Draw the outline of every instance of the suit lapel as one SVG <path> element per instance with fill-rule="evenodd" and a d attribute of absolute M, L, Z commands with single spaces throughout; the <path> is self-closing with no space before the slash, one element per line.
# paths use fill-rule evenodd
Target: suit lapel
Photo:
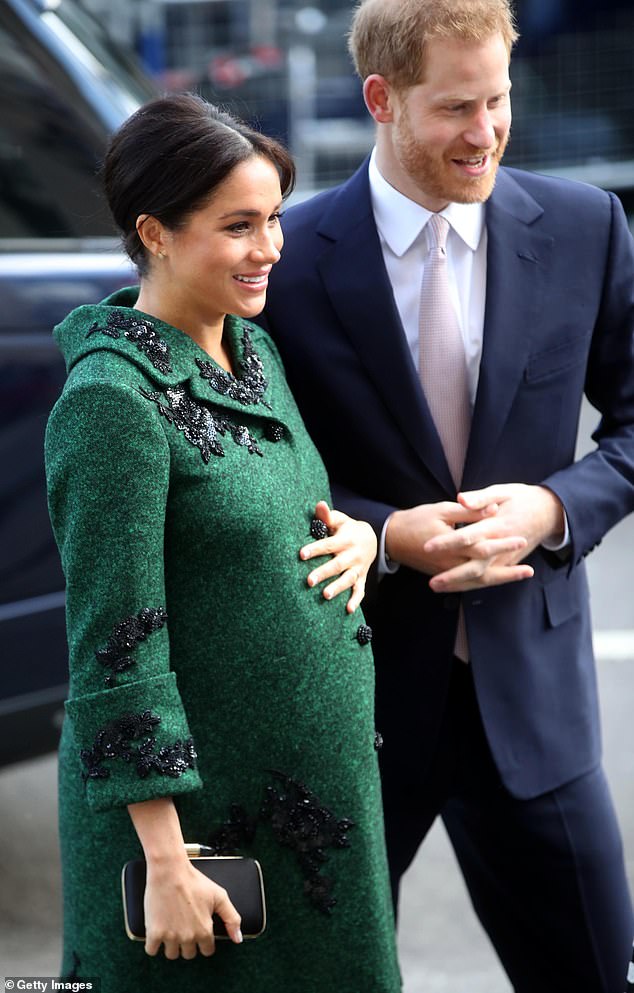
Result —
<path fill-rule="evenodd" d="M 386 272 L 371 207 L 366 164 L 347 183 L 322 220 L 319 233 L 331 241 L 331 247 L 324 252 L 319 263 L 320 274 L 337 315 L 394 420 L 428 470 L 449 494 L 455 491 L 444 453 L 411 359 Z M 487 287 L 482 359 L 470 438 L 466 458 L 462 489 L 477 486 L 501 436 L 526 365 L 526 361 L 538 329 L 553 239 L 540 231 L 536 222 L 543 213 L 541 206 L 520 187 L 506 170 L 500 170 L 494 194 L 487 204 Z"/>
<path fill-rule="evenodd" d="M 377 390 L 398 426 L 428 470 L 433 474 L 444 489 L 451 492 L 454 488 L 441 444 L 422 391 L 402 327 L 385 267 L 371 207 L 366 165 L 344 187 L 320 226 L 320 234 L 331 240 L 331 247 L 324 252 L 318 263 L 321 278 L 339 319 Z"/>
<path fill-rule="evenodd" d="M 553 242 L 551 237 L 542 233 L 534 223 L 543 213 L 542 208 L 518 186 L 508 173 L 501 171 L 492 197 L 487 206 L 487 281 L 483 347 L 478 387 L 462 487 L 468 489 L 480 485 L 488 461 L 497 446 L 526 366 L 526 361 L 538 328 L 543 304 L 544 289 Z"/>

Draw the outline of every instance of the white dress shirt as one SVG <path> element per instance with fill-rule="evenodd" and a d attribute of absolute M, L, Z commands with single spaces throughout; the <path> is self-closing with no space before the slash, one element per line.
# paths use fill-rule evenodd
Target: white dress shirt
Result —
<path fill-rule="evenodd" d="M 386 268 L 413 363 L 418 370 L 419 359 L 419 321 L 420 295 L 425 258 L 428 252 L 426 225 L 432 213 L 390 185 L 380 172 L 376 163 L 376 150 L 372 151 L 369 166 L 369 179 L 372 208 Z M 487 267 L 487 232 L 485 222 L 485 208 L 483 203 L 461 204 L 451 202 L 441 213 L 447 220 L 450 226 L 446 244 L 449 286 L 464 342 L 471 407 L 475 404 L 483 342 Z M 380 574 L 396 571 L 399 566 L 386 560 L 385 545 L 386 521 L 380 538 L 378 565 Z M 563 543 L 544 547 L 560 549 L 569 542 L 567 522 Z"/>
<path fill-rule="evenodd" d="M 372 206 L 384 260 L 400 318 L 414 364 L 418 368 L 418 355 L 420 294 L 425 258 L 428 252 L 426 225 L 431 215 L 430 211 L 406 197 L 387 182 L 378 170 L 373 151 L 369 166 L 369 177 Z M 467 364 L 469 388 L 472 410 L 475 400 L 482 349 L 486 290 L 486 264 L 487 238 L 483 203 L 463 204 L 452 203 L 440 213 L 449 221 L 450 229 L 446 243 L 449 285 L 462 333 Z"/>

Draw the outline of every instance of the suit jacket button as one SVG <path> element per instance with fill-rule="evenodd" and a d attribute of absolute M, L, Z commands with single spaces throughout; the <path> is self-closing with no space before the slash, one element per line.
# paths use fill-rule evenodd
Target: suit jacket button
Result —
<path fill-rule="evenodd" d="M 457 594 L 448 594 L 443 597 L 442 606 L 443 604 L 444 609 L 451 611 L 457 610 L 459 606 L 460 602 L 460 596 Z"/>

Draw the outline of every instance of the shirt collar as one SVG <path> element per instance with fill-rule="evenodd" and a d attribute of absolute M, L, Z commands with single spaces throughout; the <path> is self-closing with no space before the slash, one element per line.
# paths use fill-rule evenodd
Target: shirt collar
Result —
<path fill-rule="evenodd" d="M 428 210 L 410 199 L 389 184 L 380 172 L 376 163 L 376 148 L 371 155 L 369 166 L 369 179 L 372 208 L 379 233 L 395 256 L 400 257 L 410 248 L 425 226 L 431 214 Z M 485 211 L 483 203 L 461 204 L 452 202 L 441 213 L 449 222 L 451 227 L 472 251 L 476 250 L 480 242 L 485 222 Z"/>

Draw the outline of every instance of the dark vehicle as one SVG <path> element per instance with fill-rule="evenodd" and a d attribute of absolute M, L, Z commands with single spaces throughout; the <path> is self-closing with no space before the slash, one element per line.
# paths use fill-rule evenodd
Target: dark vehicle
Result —
<path fill-rule="evenodd" d="M 51 335 L 52 326 L 76 305 L 97 300 L 135 278 L 119 248 L 94 176 L 109 134 L 154 91 L 133 63 L 112 47 L 97 22 L 71 0 L 0 0 L 0 375 L 0 765 L 36 755 L 55 747 L 67 685 L 67 658 L 64 616 L 64 579 L 48 520 L 43 462 L 43 439 L 47 418 L 66 378 L 63 363 Z"/>

